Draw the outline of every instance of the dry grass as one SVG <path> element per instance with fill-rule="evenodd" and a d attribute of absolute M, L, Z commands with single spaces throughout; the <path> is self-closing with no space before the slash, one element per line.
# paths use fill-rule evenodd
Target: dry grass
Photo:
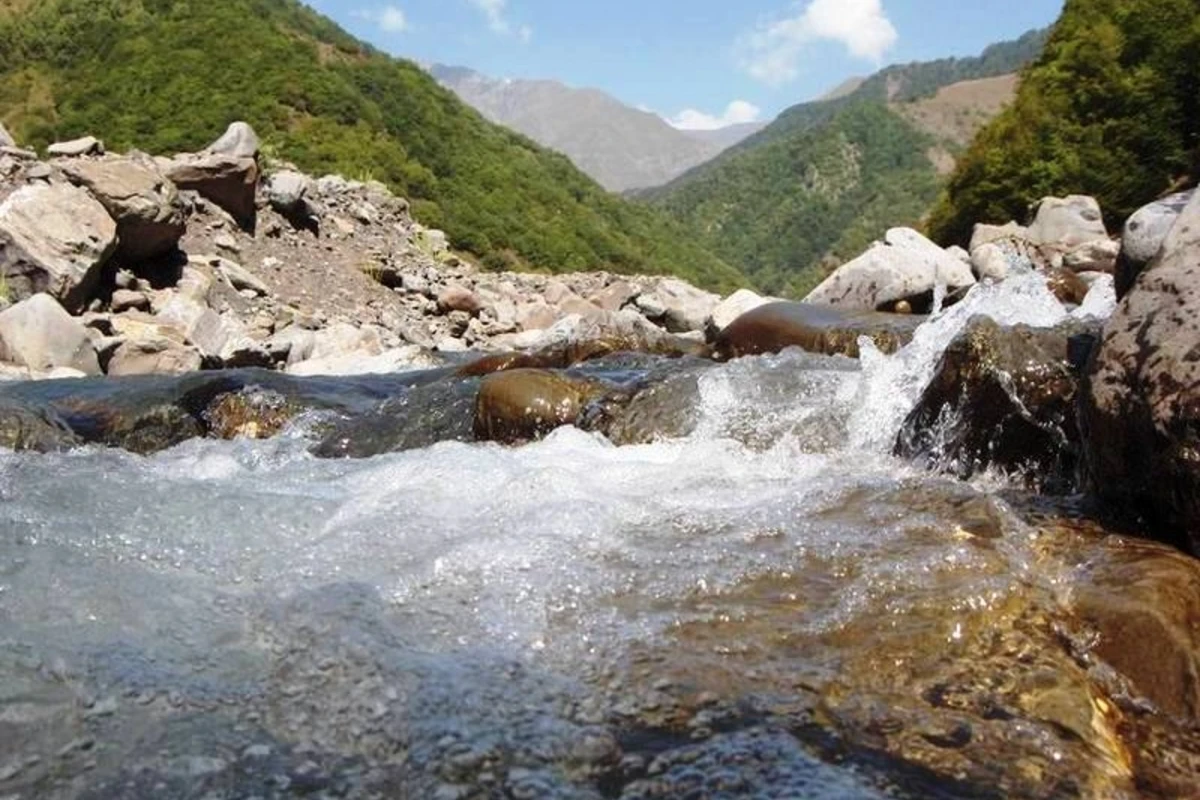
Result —
<path fill-rule="evenodd" d="M 943 88 L 934 97 L 913 102 L 894 104 L 893 109 L 919 128 L 940 140 L 964 148 L 980 129 L 1015 98 L 1018 80 L 1015 74 L 990 78 L 960 82 Z"/>

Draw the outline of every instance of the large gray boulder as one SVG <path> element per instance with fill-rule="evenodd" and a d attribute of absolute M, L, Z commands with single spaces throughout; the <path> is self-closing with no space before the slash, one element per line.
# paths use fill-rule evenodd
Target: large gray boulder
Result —
<path fill-rule="evenodd" d="M 1168 235 L 1158 256 L 1139 276 L 1107 324 L 1092 367 L 1082 405 L 1081 420 L 1090 490 L 1113 511 L 1143 525 L 1150 536 L 1189 547 L 1200 554 L 1200 259 L 1200 195 L 1194 196 Z"/>
<path fill-rule="evenodd" d="M 970 267 L 914 230 L 906 228 L 895 228 L 887 232 L 883 241 L 875 243 L 862 255 L 839 268 L 806 298 L 806 303 L 866 311 L 891 310 L 903 300 L 913 309 L 924 310 L 930 306 L 935 287 L 940 284 L 952 291 L 972 286 L 977 282 Z"/>
<path fill-rule="evenodd" d="M 1125 223 L 1115 277 L 1116 289 L 1119 297 L 1123 297 L 1133 285 L 1137 277 L 1160 251 L 1166 238 L 1184 209 L 1196 194 L 1195 189 L 1175 194 L 1146 205 L 1133 214 Z"/>
<path fill-rule="evenodd" d="M 720 297 L 714 294 L 697 288 L 681 280 L 673 278 L 666 278 L 658 281 L 650 292 L 642 294 L 637 300 L 638 306 L 644 310 L 651 309 L 656 312 L 661 309 L 661 321 L 668 331 L 678 333 L 704 330 L 707 321 L 720 302 Z"/>
<path fill-rule="evenodd" d="M 64 162 L 60 166 L 71 182 L 86 187 L 107 210 L 117 224 L 118 244 L 117 257 L 127 263 L 141 261 L 173 252 L 186 229 L 184 211 L 175 185 L 164 176 L 151 159 L 127 157 L 109 160 L 79 160 Z"/>
<path fill-rule="evenodd" d="M 312 180 L 307 175 L 291 170 L 283 170 L 271 174 L 264 180 L 264 192 L 270 204 L 275 210 L 289 219 L 306 218 L 312 216 L 313 210 L 307 198 L 312 186 Z"/>
<path fill-rule="evenodd" d="M 151 374 L 182 374 L 200 370 L 202 363 L 201 353 L 194 348 L 165 337 L 126 341 L 117 348 L 109 362 L 107 371 L 110 376 L 144 375 Z"/>
<path fill-rule="evenodd" d="M 37 294 L 0 313 L 0 361 L 16 364 L 37 372 L 45 372 L 62 367 L 78 370 L 89 375 L 97 375 L 101 373 L 97 357 L 86 328 L 75 318 L 69 315 L 55 299 L 45 294 Z"/>
<path fill-rule="evenodd" d="M 209 154 L 252 159 L 257 158 L 260 150 L 260 140 L 253 128 L 246 122 L 238 121 L 231 124 L 227 129 L 224 134 L 206 148 L 204 152 Z"/>
<path fill-rule="evenodd" d="M 748 289 L 740 289 L 720 302 L 713 310 L 706 324 L 706 333 L 709 339 L 715 339 L 718 334 L 742 315 L 754 309 L 772 302 L 777 302 L 778 298 L 763 297 Z"/>
<path fill-rule="evenodd" d="M 80 187 L 61 185 L 34 185 L 21 188 L 0 205 L 0 274 L 5 280 L 11 298 L 20 299 L 45 291 L 56 298 L 70 311 L 80 312 L 91 298 L 100 278 L 102 267 L 117 247 L 117 227 L 102 205 Z"/>
<path fill-rule="evenodd" d="M 256 218 L 255 194 L 259 175 L 258 163 L 253 158 L 219 154 L 183 155 L 163 162 L 165 176 L 181 189 L 192 190 L 227 212 L 245 229 L 253 230 Z"/>
<path fill-rule="evenodd" d="M 104 143 L 91 135 L 76 139 L 52 144 L 47 149 L 47 153 L 53 157 L 66 157 L 70 158 L 94 155 L 103 155 L 105 151 Z"/>
<path fill-rule="evenodd" d="M 1106 239 L 1108 235 L 1104 225 L 1100 206 L 1094 198 L 1081 195 L 1071 195 L 1064 198 L 1047 197 L 1040 202 L 1034 223 L 1028 229 L 1027 238 L 1034 246 L 1052 246 L 1067 250 L 1092 241 Z"/>

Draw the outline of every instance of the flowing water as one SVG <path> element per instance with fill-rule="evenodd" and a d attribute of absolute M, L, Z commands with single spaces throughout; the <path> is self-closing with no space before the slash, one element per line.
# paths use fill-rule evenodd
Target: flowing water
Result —
<path fill-rule="evenodd" d="M 713 367 L 700 373 L 689 436 L 622 448 L 572 427 L 521 448 L 453 442 L 362 460 L 317 460 L 304 423 L 269 441 L 191 441 L 150 457 L 93 447 L 52 455 L 0 453 L 0 797 L 817 797 L 1136 796 L 1115 710 L 1099 682 L 1063 645 L 1059 610 L 1085 545 L 1039 524 L 1034 504 L 994 474 L 968 484 L 924 473 L 890 456 L 890 444 L 947 343 L 975 312 L 1009 323 L 1054 324 L 1068 314 L 1035 279 L 977 291 L 920 329 L 912 345 L 891 358 L 868 349 L 861 362 L 790 352 Z M 1076 315 L 1105 314 L 1113 302 L 1102 287 Z"/>

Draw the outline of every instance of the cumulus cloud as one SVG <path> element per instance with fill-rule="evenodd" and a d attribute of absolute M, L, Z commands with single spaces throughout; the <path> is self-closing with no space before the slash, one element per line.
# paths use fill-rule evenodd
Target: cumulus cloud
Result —
<path fill-rule="evenodd" d="M 399 33 L 407 31 L 409 27 L 408 19 L 402 9 L 393 5 L 389 5 L 377 10 L 360 10 L 353 12 L 354 16 L 368 21 L 376 25 L 383 31 L 389 33 Z"/>
<path fill-rule="evenodd" d="M 898 39 L 897 31 L 885 13 L 881 0 L 812 0 L 805 6 L 796 6 L 796 14 L 764 22 L 740 39 L 737 45 L 742 67 L 754 78 L 771 85 L 783 85 L 798 76 L 800 60 L 807 45 L 819 40 L 839 42 L 854 57 L 878 63 Z"/>
<path fill-rule="evenodd" d="M 761 118 L 761 108 L 743 100 L 735 100 L 729 104 L 721 115 L 716 116 L 693 109 L 686 109 L 674 117 L 667 120 L 673 127 L 683 130 L 714 130 L 737 124 L 756 122 Z"/>
<path fill-rule="evenodd" d="M 533 29 L 528 25 L 522 25 L 514 26 L 507 17 L 507 0 L 467 0 L 468 3 L 480 11 L 484 16 L 491 31 L 498 35 L 504 36 L 513 35 L 523 43 L 527 43 L 533 38 Z"/>

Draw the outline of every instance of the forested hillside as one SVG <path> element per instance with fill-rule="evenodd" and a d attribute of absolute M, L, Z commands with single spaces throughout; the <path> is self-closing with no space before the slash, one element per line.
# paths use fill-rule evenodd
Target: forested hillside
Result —
<path fill-rule="evenodd" d="M 962 159 L 931 219 L 930 231 L 943 242 L 961 242 L 969 236 L 973 222 L 1023 219 L 1030 202 L 1048 194 L 1085 193 L 1099 199 L 1111 230 L 1141 204 L 1176 185 L 1194 181 L 1200 173 L 1200 0 L 1069 0 L 1042 57 L 1026 72 L 1014 104 L 983 130 Z"/>
<path fill-rule="evenodd" d="M 680 227 L 656 211 L 614 198 L 560 156 L 485 120 L 413 64 L 378 53 L 295 0 L 0 0 L 0 118 L 19 138 L 36 145 L 88 133 L 103 137 L 111 148 L 169 152 L 200 148 L 237 118 L 253 123 L 271 152 L 311 172 L 332 172 L 384 181 L 412 200 L 416 217 L 425 224 L 446 229 L 455 248 L 475 254 L 489 267 L 529 267 L 556 272 L 587 269 L 674 273 L 712 287 L 727 288 L 741 282 L 743 276 L 682 234 Z"/>
<path fill-rule="evenodd" d="M 1036 56 L 1045 40 L 1045 31 L 1034 31 L 1015 41 L 992 46 L 978 57 L 893 66 L 873 75 L 847 96 L 792 107 L 764 130 L 665 187 L 642 196 L 697 232 L 700 241 L 719 255 L 739 265 L 762 290 L 800 296 L 815 286 L 833 265 L 860 252 L 890 226 L 917 223 L 936 201 L 943 177 L 939 172 L 939 157 L 952 157 L 962 148 L 957 136 L 922 127 L 910 109 L 949 85 L 1012 73 Z"/>

